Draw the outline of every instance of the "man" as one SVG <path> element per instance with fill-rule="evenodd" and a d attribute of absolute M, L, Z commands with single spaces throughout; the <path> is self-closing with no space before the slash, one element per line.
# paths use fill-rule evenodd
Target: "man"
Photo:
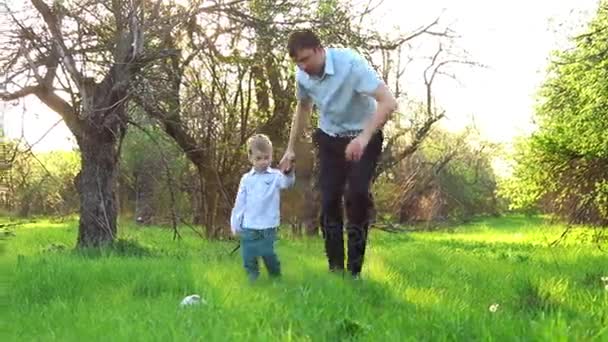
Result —
<path fill-rule="evenodd" d="M 314 103 L 320 110 L 319 126 L 314 135 L 314 141 L 318 149 L 322 203 L 321 210 L 321 224 L 330 271 L 344 272 L 344 250 L 342 197 L 346 199 L 348 250 L 347 269 L 355 279 L 359 278 L 363 263 L 369 225 L 370 185 L 382 148 L 383 137 L 381 129 L 397 106 L 395 98 L 367 61 L 354 51 L 349 49 L 324 48 L 316 34 L 309 30 L 295 31 L 290 35 L 287 46 L 291 59 L 299 66 L 296 72 L 297 106 L 292 124 L 288 146 L 279 166 L 283 170 L 289 170 L 295 160 L 294 146 L 302 128 L 308 120 Z"/>

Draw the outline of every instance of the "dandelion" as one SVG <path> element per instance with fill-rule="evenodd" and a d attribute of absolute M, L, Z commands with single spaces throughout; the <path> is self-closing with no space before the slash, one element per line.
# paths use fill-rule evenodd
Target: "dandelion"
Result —
<path fill-rule="evenodd" d="M 493 313 L 497 312 L 498 309 L 500 305 L 496 303 L 491 305 L 490 304 L 489 311 Z"/>

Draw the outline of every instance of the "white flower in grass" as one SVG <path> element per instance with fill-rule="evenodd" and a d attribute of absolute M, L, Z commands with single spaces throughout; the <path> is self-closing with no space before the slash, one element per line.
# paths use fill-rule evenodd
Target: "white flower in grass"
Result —
<path fill-rule="evenodd" d="M 497 312 L 497 309 L 498 311 L 500 305 L 497 303 L 490 305 L 489 310 L 489 311 L 493 313 Z"/>
<path fill-rule="evenodd" d="M 601 277 L 601 280 L 606 283 L 608 283 L 608 276 L 605 276 Z"/>

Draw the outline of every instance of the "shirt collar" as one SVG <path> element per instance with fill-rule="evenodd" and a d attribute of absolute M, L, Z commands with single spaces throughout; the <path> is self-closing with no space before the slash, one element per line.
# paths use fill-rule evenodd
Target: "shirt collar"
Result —
<path fill-rule="evenodd" d="M 334 75 L 334 63 L 331 52 L 329 48 L 325 48 L 325 62 L 324 73 L 322 77 L 322 78 L 326 75 Z"/>
<path fill-rule="evenodd" d="M 321 76 L 312 76 L 303 71 L 299 71 L 309 80 L 320 80 L 324 79 L 327 75 L 334 75 L 335 73 L 334 62 L 331 51 L 329 48 L 325 48 L 325 63 L 323 73 Z"/>
<path fill-rule="evenodd" d="M 257 174 L 264 174 L 271 173 L 271 168 L 269 167 L 262 171 L 258 172 L 256 171 L 254 167 L 252 167 L 249 173 L 250 174 L 252 175 Z"/>

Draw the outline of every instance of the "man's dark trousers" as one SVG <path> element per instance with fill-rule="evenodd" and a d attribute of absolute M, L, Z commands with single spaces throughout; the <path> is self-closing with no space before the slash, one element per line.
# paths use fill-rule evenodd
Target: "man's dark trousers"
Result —
<path fill-rule="evenodd" d="M 358 276 L 361 271 L 363 263 L 369 226 L 369 214 L 372 203 L 369 194 L 372 180 L 382 149 L 383 135 L 381 131 L 374 134 L 364 151 L 362 158 L 358 161 L 347 161 L 345 157 L 346 147 L 355 136 L 330 136 L 318 128 L 313 138 L 318 150 L 319 166 L 319 182 L 322 200 L 321 213 L 321 225 L 325 243 L 325 249 L 331 271 L 340 271 L 344 270 L 343 205 L 343 198 L 345 199 L 347 220 L 348 252 L 347 267 L 353 276 Z"/>

